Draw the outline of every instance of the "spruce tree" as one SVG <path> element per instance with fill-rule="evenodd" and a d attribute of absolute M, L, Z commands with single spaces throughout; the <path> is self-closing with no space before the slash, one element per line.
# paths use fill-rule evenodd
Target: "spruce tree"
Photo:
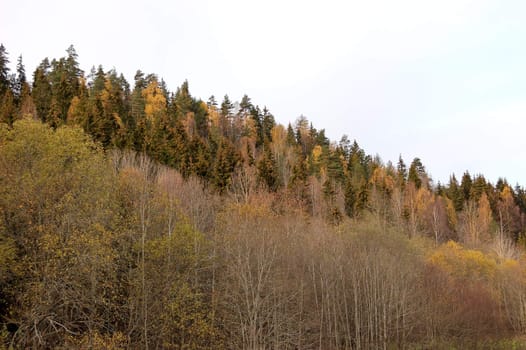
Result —
<path fill-rule="evenodd" d="M 3 44 L 0 44 L 0 97 L 2 97 L 11 86 L 10 77 L 10 73 L 9 75 L 10 70 L 8 66 L 9 62 L 8 55 L 8 53 Z"/>
<path fill-rule="evenodd" d="M 271 191 L 275 191 L 278 187 L 278 183 L 277 168 L 275 159 L 269 147 L 265 147 L 265 151 L 263 156 L 257 164 L 258 176 L 261 182 L 265 184 L 267 188 Z"/>
<path fill-rule="evenodd" d="M 51 83 L 49 77 L 50 64 L 48 58 L 45 58 L 36 69 L 33 75 L 33 85 L 32 94 L 38 117 L 38 118 L 44 122 L 47 122 L 48 120 L 51 108 L 52 100 Z"/>
<path fill-rule="evenodd" d="M 403 160 L 401 155 L 399 155 L 399 159 L 397 165 L 397 171 L 398 185 L 404 190 L 407 179 L 408 174 L 407 173 L 407 168 Z"/>
<path fill-rule="evenodd" d="M 464 201 L 469 201 L 471 197 L 472 185 L 473 182 L 471 177 L 468 171 L 466 171 L 463 175 L 461 181 L 460 188 L 462 195 Z"/>
<path fill-rule="evenodd" d="M 27 77 L 26 79 L 25 69 L 24 65 L 22 61 L 22 56 L 20 55 L 17 61 L 17 66 L 16 68 L 17 72 L 15 82 L 13 89 L 14 95 L 16 100 L 18 105 L 20 101 L 24 87 L 27 83 Z"/>

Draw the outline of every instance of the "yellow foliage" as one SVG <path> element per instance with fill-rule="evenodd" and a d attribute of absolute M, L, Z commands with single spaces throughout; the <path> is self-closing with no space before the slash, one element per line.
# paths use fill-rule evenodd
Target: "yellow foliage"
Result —
<path fill-rule="evenodd" d="M 478 281 L 482 280 L 489 281 L 494 278 L 497 268 L 497 262 L 492 258 L 477 250 L 465 250 L 460 244 L 450 241 L 436 250 L 428 259 L 428 263 L 439 268 L 447 273 L 453 278 L 465 281 Z"/>
<path fill-rule="evenodd" d="M 449 226 L 454 229 L 456 228 L 458 221 L 456 212 L 454 206 L 453 201 L 447 197 L 443 197 L 444 200 L 446 204 L 446 210 Z"/>
<path fill-rule="evenodd" d="M 313 149 L 312 152 L 313 163 L 317 163 L 321 160 L 320 159 L 322 152 L 322 148 L 320 145 L 316 145 Z"/>
<path fill-rule="evenodd" d="M 93 333 L 85 334 L 80 338 L 68 337 L 67 341 L 67 345 L 73 348 L 84 349 L 88 349 L 115 350 L 128 348 L 127 343 L 127 337 L 123 333 L 119 332 L 108 334 L 100 334 L 98 331 Z"/>
<path fill-rule="evenodd" d="M 162 91 L 157 82 L 154 80 L 142 91 L 142 95 L 145 100 L 145 112 L 147 119 L 154 120 L 164 113 L 166 109 L 166 99 L 162 92 Z"/>
<path fill-rule="evenodd" d="M 377 167 L 374 171 L 369 182 L 379 188 L 383 189 L 384 190 L 389 193 L 391 193 L 394 189 L 395 185 L 395 181 L 391 175 L 387 174 L 387 173 L 383 167 Z"/>

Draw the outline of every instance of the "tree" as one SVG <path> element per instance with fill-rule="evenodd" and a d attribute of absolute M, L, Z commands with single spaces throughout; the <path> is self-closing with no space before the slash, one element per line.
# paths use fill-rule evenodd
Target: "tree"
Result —
<path fill-rule="evenodd" d="M 399 159 L 397 165 L 397 169 L 398 185 L 401 187 L 402 191 L 406 183 L 408 175 L 406 166 L 403 160 L 401 155 L 400 154 Z"/>
<path fill-rule="evenodd" d="M 0 122 L 7 123 L 8 125 L 12 125 L 17 116 L 15 97 L 14 97 L 12 92 L 9 88 L 0 99 Z"/>
<path fill-rule="evenodd" d="M 48 121 L 51 108 L 52 99 L 51 84 L 49 77 L 50 62 L 46 57 L 40 64 L 36 69 L 33 75 L 33 87 L 32 94 L 38 117 L 41 121 L 46 122 Z"/>
<path fill-rule="evenodd" d="M 108 330 L 108 325 L 115 323 L 118 305 L 114 281 L 116 277 L 115 237 L 111 233 L 113 220 L 112 201 L 112 171 L 99 148 L 78 128 L 65 127 L 53 130 L 47 125 L 28 119 L 15 122 L 0 143 L 0 204 L 2 236 L 15 243 L 17 248 L 13 269 L 20 269 L 20 275 L 11 286 L 16 294 L 7 314 L 2 315 L 19 328 L 12 335 L 12 346 L 23 348 L 34 347 L 59 347 L 68 335 Z"/>
<path fill-rule="evenodd" d="M 21 100 L 23 91 L 25 87 L 27 84 L 27 82 L 24 65 L 22 61 L 22 56 L 20 55 L 17 61 L 16 71 L 17 71 L 15 82 L 14 87 L 13 85 L 13 90 L 17 104 L 19 104 Z"/>
<path fill-rule="evenodd" d="M 270 149 L 270 147 L 266 147 L 262 157 L 257 164 L 258 176 L 261 182 L 271 191 L 275 191 L 277 188 L 279 183 L 278 180 L 277 168 L 275 159 Z"/>
<path fill-rule="evenodd" d="M 461 181 L 460 188 L 463 198 L 464 201 L 469 201 L 471 197 L 473 181 L 468 171 L 466 171 L 463 175 Z"/>
<path fill-rule="evenodd" d="M 238 156 L 235 151 L 232 145 L 225 140 L 219 143 L 215 158 L 215 161 L 213 165 L 213 183 L 220 193 L 224 193 L 230 184 L 231 176 L 235 169 L 238 163 Z"/>
<path fill-rule="evenodd" d="M 423 185 L 427 186 L 425 187 L 429 187 L 428 182 L 427 175 L 425 171 L 425 169 L 421 162 L 420 158 L 415 158 L 412 162 L 409 169 L 408 176 L 408 181 L 409 181 L 415 184 L 417 190 L 418 189 Z"/>
<path fill-rule="evenodd" d="M 454 174 L 450 177 L 450 179 L 447 190 L 447 194 L 448 198 L 452 200 L 455 211 L 459 212 L 462 210 L 463 206 L 463 197 L 462 192 L 459 187 L 458 182 Z"/>
<path fill-rule="evenodd" d="M 9 75 L 10 70 L 8 66 L 9 62 L 8 55 L 8 53 L 6 49 L 3 44 L 0 44 L 0 96 L 2 96 L 11 88 L 10 77 L 10 73 Z"/>

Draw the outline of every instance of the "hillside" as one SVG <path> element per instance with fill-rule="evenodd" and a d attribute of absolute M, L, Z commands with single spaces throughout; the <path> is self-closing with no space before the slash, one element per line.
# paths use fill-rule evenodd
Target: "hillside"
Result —
<path fill-rule="evenodd" d="M 420 159 L 387 165 L 344 136 L 336 143 L 302 116 L 288 126 L 277 124 L 270 110 L 256 106 L 246 94 L 237 102 L 224 95 L 220 104 L 212 95 L 206 102 L 191 95 L 188 81 L 172 92 L 158 76 L 137 71 L 132 87 L 120 73 L 98 67 L 87 74 L 80 69 L 74 47 L 68 48 L 66 57 L 42 60 L 29 83 L 21 59 L 14 74 L 8 68 L 9 57 L 5 48 L 0 49 L 0 346 L 19 348 L 210 348 L 347 349 L 469 346 L 480 343 L 497 349 L 517 345 L 526 328 L 526 264 L 524 257 L 526 226 L 526 189 L 509 185 L 504 179 L 492 184 L 482 174 L 451 177 L 448 184 L 434 184 Z"/>

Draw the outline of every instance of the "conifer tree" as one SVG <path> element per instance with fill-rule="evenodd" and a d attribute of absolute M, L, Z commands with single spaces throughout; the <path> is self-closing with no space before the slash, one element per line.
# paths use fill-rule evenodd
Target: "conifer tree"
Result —
<path fill-rule="evenodd" d="M 3 95 L 0 99 L 0 122 L 6 123 L 11 126 L 16 118 L 17 113 L 16 112 L 16 108 L 15 99 L 11 90 L 12 89 L 7 89 Z"/>
<path fill-rule="evenodd" d="M 46 122 L 48 121 L 51 108 L 52 97 L 51 88 L 51 83 L 49 79 L 49 73 L 50 65 L 49 61 L 46 57 L 36 69 L 33 76 L 33 85 L 32 94 L 38 117 L 41 121 Z"/>
<path fill-rule="evenodd" d="M 294 131 L 290 122 L 289 121 L 287 128 L 287 144 L 290 146 L 295 146 L 296 144 L 296 140 L 295 136 Z"/>
<path fill-rule="evenodd" d="M 265 184 L 270 191 L 275 191 L 278 186 L 278 178 L 276 162 L 274 157 L 269 146 L 266 146 L 265 150 L 261 159 L 257 164 L 258 176 L 261 182 Z"/>
<path fill-rule="evenodd" d="M 469 201 L 471 197 L 472 187 L 472 180 L 471 176 L 467 170 L 463 175 L 461 180 L 460 189 L 462 193 L 463 199 L 465 201 Z"/>
<path fill-rule="evenodd" d="M 458 182 L 454 174 L 450 177 L 450 180 L 448 185 L 447 194 L 448 196 L 451 200 L 455 209 L 455 211 L 459 212 L 462 210 L 463 206 L 463 196 L 458 184 Z"/>
<path fill-rule="evenodd" d="M 239 159 L 232 145 L 229 144 L 227 140 L 221 140 L 218 145 L 218 147 L 213 168 L 213 181 L 215 186 L 220 193 L 224 193 L 230 184 L 231 176 L 235 169 L 237 165 Z"/>
<path fill-rule="evenodd" d="M 407 173 L 407 169 L 401 155 L 399 155 L 399 159 L 397 165 L 397 171 L 398 185 L 403 189 L 404 189 L 407 179 L 408 174 Z"/>
<path fill-rule="evenodd" d="M 25 72 L 25 68 L 23 63 L 22 60 L 22 56 L 20 55 L 17 61 L 17 66 L 16 68 L 17 72 L 14 87 L 13 85 L 13 90 L 15 98 L 17 102 L 17 104 L 20 104 L 21 99 L 23 90 L 24 88 L 27 84 L 27 80 Z"/>
<path fill-rule="evenodd" d="M 4 95 L 8 89 L 10 89 L 11 85 L 10 80 L 10 76 L 9 74 L 10 70 L 8 66 L 9 62 L 8 55 L 8 53 L 3 44 L 0 44 L 0 97 Z"/>
<path fill-rule="evenodd" d="M 426 176 L 425 169 L 421 162 L 421 161 L 417 156 L 412 162 L 409 169 L 408 176 L 408 181 L 413 182 L 415 185 L 416 189 L 418 189 L 423 185 L 425 180 L 426 180 Z"/>

